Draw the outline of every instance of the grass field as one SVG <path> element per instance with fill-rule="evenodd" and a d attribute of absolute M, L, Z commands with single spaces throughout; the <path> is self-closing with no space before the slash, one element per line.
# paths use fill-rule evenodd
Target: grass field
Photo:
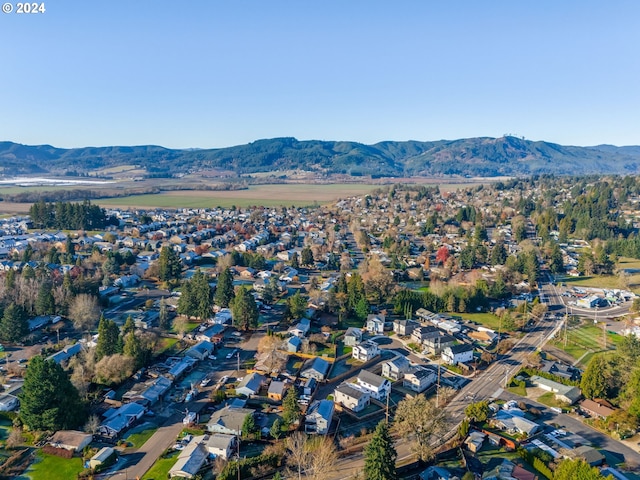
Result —
<path fill-rule="evenodd" d="M 599 276 L 577 277 L 567 277 L 560 281 L 567 283 L 568 286 L 603 288 L 620 288 L 620 279 L 618 276 L 606 275 L 597 275 Z"/>
<path fill-rule="evenodd" d="M 174 451 L 167 456 L 163 458 L 158 459 L 151 468 L 142 478 L 142 480 L 165 480 L 171 467 L 175 464 L 179 451 Z"/>
<path fill-rule="evenodd" d="M 132 433 L 123 438 L 129 443 L 130 448 L 140 448 L 158 429 L 157 425 L 151 424 L 142 425 L 142 430 L 134 429 L 134 433 Z"/>
<path fill-rule="evenodd" d="M 493 330 L 498 331 L 500 327 L 500 318 L 492 313 L 463 313 L 459 314 L 456 314 L 466 320 L 470 320 L 474 322 L 478 323 L 485 327 Z"/>
<path fill-rule="evenodd" d="M 379 186 L 364 184 L 273 184 L 252 186 L 245 190 L 221 191 L 172 191 L 158 194 L 136 195 L 127 197 L 95 200 L 102 206 L 119 206 L 184 208 L 229 207 L 233 206 L 244 207 L 256 205 L 267 206 L 309 206 L 314 204 L 331 202 L 342 197 L 362 195 L 371 191 Z"/>
<path fill-rule="evenodd" d="M 602 328 L 592 325 L 584 324 L 581 326 L 568 328 L 566 334 L 566 348 L 565 343 L 564 330 L 559 333 L 556 339 L 553 343 L 555 347 L 563 350 L 577 360 L 580 359 L 581 364 L 586 365 L 591 358 L 593 353 L 602 351 L 617 345 L 623 339 L 620 335 L 606 331 L 606 348 Z"/>
<path fill-rule="evenodd" d="M 39 452 L 35 463 L 31 466 L 27 472 L 27 476 L 33 480 L 67 480 L 77 478 L 77 474 L 84 470 L 82 463 L 82 459 L 78 457 L 67 459 Z"/>

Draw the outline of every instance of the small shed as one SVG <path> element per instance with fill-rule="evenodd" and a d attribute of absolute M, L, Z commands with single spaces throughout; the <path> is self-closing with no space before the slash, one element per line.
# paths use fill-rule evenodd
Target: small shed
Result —
<path fill-rule="evenodd" d="M 93 469 L 103 465 L 109 461 L 115 453 L 115 450 L 111 447 L 104 447 L 96 453 L 89 461 L 89 467 Z"/>

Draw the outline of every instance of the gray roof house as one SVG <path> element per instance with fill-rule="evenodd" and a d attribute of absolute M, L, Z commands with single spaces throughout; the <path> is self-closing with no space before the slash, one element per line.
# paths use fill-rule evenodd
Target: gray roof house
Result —
<path fill-rule="evenodd" d="M 309 408 L 306 414 L 305 421 L 305 433 L 312 433 L 326 435 L 331 425 L 334 409 L 334 402 L 330 400 L 321 400 L 313 403 Z"/>
<path fill-rule="evenodd" d="M 576 402 L 581 396 L 581 391 L 578 387 L 572 386 L 567 386 L 551 380 L 535 375 L 530 377 L 530 382 L 535 386 L 544 390 L 555 393 L 555 398 L 560 401 L 570 404 L 570 405 Z"/>
<path fill-rule="evenodd" d="M 296 336 L 292 336 L 287 339 L 286 343 L 287 351 L 291 353 L 295 353 L 299 350 L 302 343 L 301 339 Z"/>
<path fill-rule="evenodd" d="M 379 401 L 384 401 L 391 390 L 391 384 L 389 380 L 366 370 L 362 370 L 357 377 L 357 384 L 360 388 L 368 391 L 372 397 Z"/>
<path fill-rule="evenodd" d="M 330 363 L 326 360 L 319 357 L 308 360 L 304 365 L 300 374 L 301 377 L 306 378 L 315 378 L 319 382 L 325 379 L 329 371 L 330 367 Z"/>
<path fill-rule="evenodd" d="M 214 345 L 211 341 L 203 340 L 198 343 L 190 348 L 185 352 L 185 355 L 195 358 L 199 360 L 203 360 L 207 358 L 212 352 L 214 348 Z"/>
<path fill-rule="evenodd" d="M 358 328 L 354 327 L 349 327 L 346 331 L 344 337 L 343 342 L 345 346 L 354 346 L 358 344 L 362 341 L 362 330 Z"/>
<path fill-rule="evenodd" d="M 145 414 L 145 407 L 137 403 L 129 403 L 123 405 L 117 409 L 110 409 L 102 415 L 106 418 L 97 430 L 103 435 L 111 437 L 115 437 L 129 427 Z"/>
<path fill-rule="evenodd" d="M 252 395 L 256 395 L 259 391 L 262 385 L 266 383 L 266 378 L 260 374 L 254 373 L 245 376 L 236 388 L 236 394 L 244 395 L 248 397 Z"/>
<path fill-rule="evenodd" d="M 334 402 L 343 406 L 355 412 L 359 412 L 368 406 L 370 402 L 370 396 L 369 392 L 356 388 L 355 384 L 343 383 L 334 390 Z"/>
<path fill-rule="evenodd" d="M 402 379 L 405 373 L 409 371 L 410 364 L 407 358 L 401 355 L 399 355 L 391 360 L 387 361 L 382 364 L 382 376 L 389 378 L 395 381 Z"/>
<path fill-rule="evenodd" d="M 185 478 L 190 479 L 195 477 L 202 468 L 210 454 L 205 446 L 194 438 L 180 453 L 176 462 L 169 471 L 170 478 Z"/>
<path fill-rule="evenodd" d="M 240 435 L 242 426 L 247 415 L 253 415 L 254 411 L 253 409 L 241 408 L 234 408 L 226 406 L 220 410 L 216 411 L 212 414 L 208 423 L 207 424 L 207 431 L 213 433 L 219 433 L 231 435 Z"/>

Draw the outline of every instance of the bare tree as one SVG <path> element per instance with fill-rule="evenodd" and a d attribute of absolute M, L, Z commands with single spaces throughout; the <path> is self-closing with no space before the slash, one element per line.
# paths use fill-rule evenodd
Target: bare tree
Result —
<path fill-rule="evenodd" d="M 92 414 L 94 415 L 89 416 L 89 417 L 83 428 L 83 430 L 87 433 L 93 434 L 97 433 L 101 423 L 98 415 Z"/>
<path fill-rule="evenodd" d="M 100 310 L 98 304 L 97 299 L 94 295 L 86 294 L 80 294 L 75 297 L 70 306 L 69 312 L 69 316 L 77 329 L 84 331 L 90 331 L 95 326 L 100 314 Z"/>
<path fill-rule="evenodd" d="M 307 442 L 307 435 L 302 432 L 297 431 L 287 438 L 286 442 L 288 451 L 287 462 L 290 467 L 292 467 L 294 472 L 296 472 L 299 480 L 302 478 L 302 473 L 307 465 L 309 457 L 309 452 L 306 444 Z"/>
<path fill-rule="evenodd" d="M 312 437 L 307 439 L 307 449 L 309 453 L 308 457 L 307 476 L 313 480 L 323 480 L 329 477 L 335 468 L 338 457 L 335 445 L 329 438 L 321 436 Z"/>
<path fill-rule="evenodd" d="M 11 430 L 9 435 L 6 441 L 6 447 L 10 449 L 14 449 L 23 444 L 24 440 L 22 433 L 22 429 L 18 427 L 13 427 Z"/>
<path fill-rule="evenodd" d="M 397 432 L 404 437 L 413 441 L 413 448 L 421 460 L 427 461 L 433 458 L 433 449 L 432 444 L 435 439 L 439 437 L 445 432 L 446 422 L 444 410 L 436 406 L 435 402 L 428 400 L 422 395 L 417 395 L 414 397 L 409 397 L 401 401 L 398 405 L 394 422 L 394 426 Z"/>
<path fill-rule="evenodd" d="M 95 365 L 95 378 L 99 383 L 108 384 L 120 383 L 133 374 L 134 359 L 130 357 L 120 354 L 115 354 L 113 355 L 104 357 Z"/>

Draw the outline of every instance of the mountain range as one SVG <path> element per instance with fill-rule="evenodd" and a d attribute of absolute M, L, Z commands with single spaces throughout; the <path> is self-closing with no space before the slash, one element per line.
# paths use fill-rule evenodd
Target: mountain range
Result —
<path fill-rule="evenodd" d="M 47 145 L 30 146 L 11 142 L 0 142 L 0 170 L 3 175 L 88 173 L 100 169 L 125 165 L 133 165 L 146 169 L 148 175 L 167 176 L 213 169 L 233 170 L 237 174 L 301 170 L 327 174 L 344 174 L 356 176 L 411 176 L 460 175 L 485 177 L 542 174 L 570 175 L 587 174 L 640 174 L 640 146 L 625 146 L 601 145 L 590 147 L 568 146 L 542 141 L 531 141 L 511 136 L 496 138 L 483 137 L 452 140 L 426 141 L 385 141 L 371 145 L 347 141 L 298 140 L 290 137 L 259 140 L 248 144 L 218 149 L 170 149 L 158 146 L 118 146 L 63 149 Z"/>

